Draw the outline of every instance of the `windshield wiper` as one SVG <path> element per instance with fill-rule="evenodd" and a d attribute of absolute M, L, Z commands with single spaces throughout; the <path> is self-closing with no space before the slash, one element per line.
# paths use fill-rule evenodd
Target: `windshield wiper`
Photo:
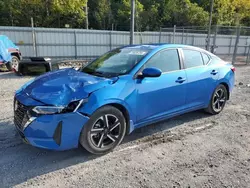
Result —
<path fill-rule="evenodd" d="M 101 77 L 107 77 L 105 78 L 115 77 L 121 75 L 118 73 L 109 73 L 97 71 L 93 72 L 95 71 L 91 72 L 93 71 L 89 72 L 85 72 L 85 73 L 96 76 Z"/>
<path fill-rule="evenodd" d="M 95 71 L 97 72 L 94 72 L 90 73 L 90 74 L 101 77 L 105 77 L 104 73 L 105 74 L 106 73 Z"/>

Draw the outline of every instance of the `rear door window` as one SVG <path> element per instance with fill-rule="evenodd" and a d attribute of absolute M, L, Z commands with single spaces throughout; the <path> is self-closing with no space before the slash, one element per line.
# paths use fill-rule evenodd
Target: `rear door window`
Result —
<path fill-rule="evenodd" d="M 200 66 L 204 65 L 203 60 L 203 59 L 200 52 L 195 50 L 183 49 L 184 57 L 184 64 L 185 68 L 191 68 Z"/>

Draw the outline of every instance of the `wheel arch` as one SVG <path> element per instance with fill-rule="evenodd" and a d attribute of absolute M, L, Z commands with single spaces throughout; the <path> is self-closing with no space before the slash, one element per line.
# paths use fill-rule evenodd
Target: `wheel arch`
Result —
<path fill-rule="evenodd" d="M 126 134 L 129 134 L 130 132 L 130 116 L 128 111 L 124 105 L 117 103 L 110 103 L 103 105 L 106 106 L 112 106 L 116 108 L 121 111 L 124 117 L 125 117 L 126 125 Z"/>
<path fill-rule="evenodd" d="M 111 101 L 104 103 L 100 104 L 97 106 L 90 106 L 93 108 L 89 108 L 89 106 L 84 106 L 81 110 L 80 108 L 79 112 L 88 116 L 89 117 L 95 112 L 101 108 L 105 106 L 111 106 L 120 110 L 125 118 L 126 124 L 126 134 L 127 134 L 131 133 L 134 129 L 133 124 L 133 118 L 131 112 L 126 106 L 121 103 L 120 103 L 117 101 Z"/>
<path fill-rule="evenodd" d="M 225 82 L 221 82 L 220 84 L 226 87 L 228 95 L 227 101 L 228 100 L 230 99 L 230 92 L 229 85 Z"/>
<path fill-rule="evenodd" d="M 12 51 L 11 56 L 15 56 L 16 57 L 20 60 L 20 56 L 18 52 L 13 52 Z"/>

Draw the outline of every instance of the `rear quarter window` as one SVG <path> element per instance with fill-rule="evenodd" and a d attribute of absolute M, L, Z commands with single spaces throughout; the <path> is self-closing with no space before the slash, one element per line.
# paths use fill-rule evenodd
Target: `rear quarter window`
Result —
<path fill-rule="evenodd" d="M 203 53 L 201 53 L 203 58 L 204 63 L 205 65 L 209 63 L 210 59 L 210 58 L 207 54 Z"/>

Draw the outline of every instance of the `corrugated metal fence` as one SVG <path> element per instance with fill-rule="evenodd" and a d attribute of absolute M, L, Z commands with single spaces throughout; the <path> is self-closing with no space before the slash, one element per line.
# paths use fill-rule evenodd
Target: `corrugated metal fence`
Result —
<path fill-rule="evenodd" d="M 21 50 L 24 57 L 37 56 L 44 56 L 54 58 L 87 58 L 96 57 L 112 49 L 129 44 L 129 32 L 115 31 L 92 30 L 76 29 L 63 29 L 35 28 L 35 29 L 23 27 L 0 27 L 0 34 L 6 35 L 15 43 L 19 46 Z M 140 33 L 135 33 L 135 43 L 154 43 L 159 42 L 159 32 L 144 32 L 142 36 Z M 33 31 L 34 33 L 34 39 L 33 36 Z"/>
<path fill-rule="evenodd" d="M 15 27 L 0 27 L 0 34 L 6 35 L 15 43 L 19 46 L 24 57 L 37 56 L 43 56 L 60 59 L 73 58 L 79 59 L 96 57 L 112 49 L 129 44 L 129 32 L 117 31 L 94 30 L 76 29 L 67 29 L 45 28 L 16 27 Z M 173 28 L 168 28 L 159 32 L 135 32 L 135 44 L 148 43 L 179 43 L 192 45 L 205 48 L 207 34 L 189 32 L 173 31 Z M 224 35 L 218 34 L 216 35 L 212 35 L 212 43 L 216 43 L 218 47 L 216 53 L 220 55 L 232 55 L 237 37 L 236 35 Z M 238 55 L 245 55 L 248 53 L 250 46 L 250 36 L 240 36 L 238 43 Z"/>

